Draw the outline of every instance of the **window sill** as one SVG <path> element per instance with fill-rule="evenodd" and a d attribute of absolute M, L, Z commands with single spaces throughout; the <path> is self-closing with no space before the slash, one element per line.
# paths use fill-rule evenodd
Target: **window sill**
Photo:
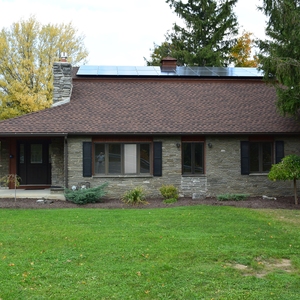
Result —
<path fill-rule="evenodd" d="M 93 175 L 93 178 L 151 178 L 154 176 L 149 174 L 141 175 L 142 174 L 134 175 L 129 175 L 131 174 L 125 175 L 126 174 L 122 175 L 117 175 L 118 174 L 114 175 Z"/>
<path fill-rule="evenodd" d="M 182 177 L 206 177 L 206 174 L 182 174 Z"/>
<path fill-rule="evenodd" d="M 249 176 L 268 176 L 268 173 L 250 173 Z"/>

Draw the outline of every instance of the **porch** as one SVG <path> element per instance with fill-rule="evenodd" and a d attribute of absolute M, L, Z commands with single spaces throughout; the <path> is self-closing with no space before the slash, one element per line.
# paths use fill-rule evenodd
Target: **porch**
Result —
<path fill-rule="evenodd" d="M 16 198 L 27 198 L 40 199 L 61 200 L 65 200 L 64 193 L 60 192 L 51 191 L 51 189 L 35 189 L 29 190 L 21 189 L 17 189 L 16 192 Z M 15 198 L 15 190 L 13 189 L 0 189 L 0 198 Z"/>

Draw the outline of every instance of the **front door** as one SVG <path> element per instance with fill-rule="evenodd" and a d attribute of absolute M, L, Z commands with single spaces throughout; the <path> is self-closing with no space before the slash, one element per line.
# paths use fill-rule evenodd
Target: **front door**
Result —
<path fill-rule="evenodd" d="M 49 141 L 41 141 L 37 140 L 35 141 L 22 141 L 18 142 L 18 147 L 17 152 L 18 157 L 17 162 L 18 174 L 21 178 L 21 185 L 51 184 L 51 163 L 49 157 Z"/>

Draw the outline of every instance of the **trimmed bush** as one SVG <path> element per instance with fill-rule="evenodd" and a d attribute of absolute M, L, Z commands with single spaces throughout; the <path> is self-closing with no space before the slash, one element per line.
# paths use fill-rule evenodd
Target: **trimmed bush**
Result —
<path fill-rule="evenodd" d="M 128 191 L 122 196 L 121 201 L 129 205 L 131 205 L 148 204 L 146 200 L 145 200 L 146 198 L 144 190 L 142 187 L 137 187 L 133 189 Z"/>
<path fill-rule="evenodd" d="M 177 201 L 179 196 L 178 189 L 173 185 L 162 185 L 162 186 L 159 190 L 164 199 L 164 203 L 166 203 L 165 201 L 169 199 L 173 199 L 173 201 L 168 203 L 172 203 L 175 202 Z M 174 200 L 175 198 L 175 201 Z"/>
<path fill-rule="evenodd" d="M 217 195 L 217 200 L 222 201 L 228 201 L 232 200 L 235 201 L 239 201 L 244 200 L 249 197 L 249 194 L 220 194 L 222 195 Z"/>
<path fill-rule="evenodd" d="M 101 202 L 101 198 L 107 193 L 103 190 L 107 187 L 107 183 L 106 183 L 94 188 L 81 189 L 75 190 L 65 189 L 64 195 L 65 195 L 66 200 L 72 202 L 76 204 L 80 204 L 81 205 L 89 203 L 96 203 Z"/>

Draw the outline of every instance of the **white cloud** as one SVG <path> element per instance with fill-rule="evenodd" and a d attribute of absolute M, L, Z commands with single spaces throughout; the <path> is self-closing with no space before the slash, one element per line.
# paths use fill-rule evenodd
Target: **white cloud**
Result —
<path fill-rule="evenodd" d="M 1 9 L 0 12 L 0 28 L 8 27 L 14 22 L 18 21 L 22 18 L 27 19 L 30 15 L 34 15 L 41 23 L 65 23 L 72 22 L 77 29 L 79 33 L 86 35 L 85 44 L 90 53 L 89 58 L 89 64 L 108 65 L 145 65 L 143 57 L 149 58 L 150 54 L 150 48 L 153 48 L 153 42 L 159 44 L 164 41 L 164 36 L 167 31 L 172 28 L 172 25 L 177 19 L 176 15 L 172 12 L 165 0 L 119 0 L 112 1 L 96 0 L 24 0 L 0 0 Z M 239 0 L 236 10 L 240 23 L 246 31 L 251 31 L 258 37 L 263 37 L 264 29 L 264 16 L 256 10 L 259 0 L 252 1 L 246 0 Z"/>
<path fill-rule="evenodd" d="M 259 0 L 252 1 L 246 0 L 239 0 L 235 9 L 235 11 L 238 17 L 238 20 L 241 26 L 241 30 L 249 31 L 253 33 L 257 38 L 264 38 L 265 36 L 264 31 L 265 33 L 265 27 L 266 17 L 262 14 L 263 13 L 258 11 L 257 6 L 259 6 L 261 1 Z"/>

